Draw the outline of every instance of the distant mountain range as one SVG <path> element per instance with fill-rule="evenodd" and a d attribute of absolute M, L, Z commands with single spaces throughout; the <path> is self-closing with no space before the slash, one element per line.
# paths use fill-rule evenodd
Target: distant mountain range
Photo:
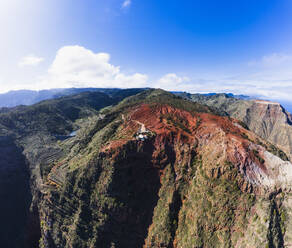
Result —
<path fill-rule="evenodd" d="M 39 102 L 44 100 L 53 99 L 63 96 L 78 94 L 84 92 L 100 92 L 105 93 L 109 95 L 112 95 L 122 90 L 123 89 L 117 88 L 65 88 L 63 89 L 52 89 L 36 91 L 32 90 L 24 90 L 8 91 L 10 92 L 0 94 L 0 107 L 14 107 L 20 105 L 31 105 Z M 249 96 L 243 95 L 237 95 L 230 93 L 219 93 L 229 97 L 244 100 L 251 100 L 255 98 Z M 279 101 L 289 112 L 292 112 L 292 103 L 285 101 Z M 179 95 L 186 95 L 184 96 L 190 95 L 190 93 L 178 91 L 172 91 L 171 93 Z M 209 96 L 218 95 L 218 93 L 209 93 L 205 94 L 200 94 L 198 95 Z"/>
<path fill-rule="evenodd" d="M 244 95 L 236 95 L 232 93 L 204 93 L 192 94 L 187 92 L 175 91 L 170 92 L 173 93 L 173 94 L 182 96 L 189 97 L 192 95 L 200 95 L 208 97 L 210 96 L 219 95 L 223 95 L 227 97 L 239 99 L 245 100 L 249 100 L 253 99 L 252 97 Z"/>
<path fill-rule="evenodd" d="M 72 95 L 77 94 L 84 92 L 98 92 L 105 93 L 108 95 L 113 95 L 122 90 L 121 89 L 115 88 L 66 88 L 62 89 L 53 89 L 36 91 L 32 90 L 22 90 L 10 91 L 6 93 L 0 94 L 0 107 L 14 107 L 20 105 L 31 105 L 39 102 L 45 100 L 58 98 L 59 97 Z"/>
<path fill-rule="evenodd" d="M 187 92 L 178 91 L 174 91 L 171 93 L 189 98 L 192 95 L 194 95 L 206 97 L 211 97 L 215 95 L 220 96 L 224 96 L 227 98 L 233 98 L 243 100 L 253 100 L 260 99 L 262 98 L 248 96 L 246 95 L 238 95 L 231 93 L 197 93 L 192 94 Z M 292 100 L 291 102 L 285 101 L 287 100 L 278 99 L 277 102 L 279 102 L 285 109 L 291 113 L 292 113 Z M 266 98 L 265 100 L 267 100 Z"/>

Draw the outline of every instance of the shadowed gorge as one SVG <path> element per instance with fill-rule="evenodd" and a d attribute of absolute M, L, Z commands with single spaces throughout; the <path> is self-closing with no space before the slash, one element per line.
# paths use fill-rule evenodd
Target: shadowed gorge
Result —
<path fill-rule="evenodd" d="M 0 200 L 1 198 L 0 211 L 1 225 L 0 238 L 2 247 L 30 247 L 38 245 L 37 241 L 40 237 L 39 225 L 35 230 L 31 222 L 35 220 L 29 218 L 29 205 L 32 197 L 29 186 L 29 180 L 30 174 L 27 163 L 20 148 L 16 145 L 11 137 L 7 136 L 0 136 Z M 38 220 L 38 216 L 36 216 L 36 220 Z"/>

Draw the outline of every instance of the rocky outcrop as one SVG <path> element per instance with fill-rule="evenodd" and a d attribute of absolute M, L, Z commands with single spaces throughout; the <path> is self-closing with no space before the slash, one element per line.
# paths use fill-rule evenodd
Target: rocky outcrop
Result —
<path fill-rule="evenodd" d="M 226 111 L 230 116 L 244 122 L 250 130 L 256 133 L 264 139 L 269 141 L 277 146 L 289 155 L 291 160 L 292 148 L 292 115 L 288 112 L 278 103 L 260 100 L 243 100 L 224 94 L 217 94 L 208 96 L 197 94 L 183 95 L 193 101 L 194 101 Z"/>

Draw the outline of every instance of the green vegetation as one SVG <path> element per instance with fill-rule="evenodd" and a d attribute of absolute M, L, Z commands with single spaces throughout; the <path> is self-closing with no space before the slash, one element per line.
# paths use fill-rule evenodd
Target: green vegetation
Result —
<path fill-rule="evenodd" d="M 257 192 L 246 178 L 244 170 L 231 162 L 236 155 L 240 156 L 246 147 L 237 153 L 228 148 L 234 144 L 220 131 L 213 136 L 212 130 L 200 133 L 201 118 L 195 112 L 202 112 L 225 115 L 225 113 L 206 106 L 183 99 L 161 90 L 147 90 L 123 99 L 136 91 L 129 91 L 119 95 L 88 94 L 47 101 L 28 107 L 20 107 L 10 111 L 3 111 L 0 115 L 0 126 L 7 130 L 17 130 L 16 136 L 23 147 L 23 151 L 17 151 L 14 142 L 0 139 L 2 165 L 25 164 L 22 152 L 27 156 L 31 177 L 31 186 L 34 202 L 39 211 L 35 216 L 41 215 L 39 227 L 42 231 L 42 237 L 37 236 L 41 247 L 47 247 L 50 241 L 59 247 L 144 247 L 190 247 L 194 248 L 245 247 L 251 236 L 256 247 L 265 247 L 267 240 L 269 247 L 282 247 L 283 237 L 288 230 L 289 213 L 277 196 L 268 200 L 269 195 L 265 192 Z M 143 142 L 137 142 L 134 138 L 135 130 L 125 126 L 128 112 L 137 105 L 148 103 L 152 109 L 166 105 L 188 111 L 197 119 L 196 125 L 191 126 L 189 122 L 178 115 L 165 114 L 160 116 L 161 124 L 167 122 L 172 135 L 155 133 Z M 29 206 L 28 183 L 25 189 L 21 189 L 19 181 L 12 180 L 3 185 L 14 185 L 9 192 L 9 197 L 16 197 L 9 205 L 1 204 L 6 208 L 16 204 L 18 199 L 25 196 Z M 78 127 L 78 136 L 62 141 L 56 141 L 53 134 L 65 134 Z M 261 163 L 265 162 L 257 150 L 252 150 L 248 159 L 257 160 Z M 268 212 L 259 202 L 259 197 L 266 198 L 266 202 L 272 202 Z M 24 180 L 24 170 L 13 171 L 14 179 Z M 285 158 L 284 154 L 274 146 L 265 146 L 280 157 Z M 9 219 L 14 223 L 25 216 L 17 215 Z M 19 227 L 19 237 L 26 235 L 20 230 L 25 225 L 24 220 Z M 8 159 L 10 148 L 18 157 Z M 185 132 L 180 135 L 173 135 L 178 128 Z M 196 128 L 196 137 L 190 135 Z M 242 138 L 249 139 L 246 134 L 242 133 Z M 28 206 L 18 205 L 23 209 L 28 209 Z M 4 210 L 3 219 L 7 223 Z M 281 197 L 286 199 L 284 192 Z M 174 136 L 174 141 L 169 141 Z"/>
<path fill-rule="evenodd" d="M 51 100 L 44 101 L 35 105 L 24 107 L 18 107 L 6 113 L 0 115 L 0 124 L 12 129 L 22 134 L 29 134 L 32 132 L 46 131 L 52 134 L 59 134 L 63 135 L 72 131 L 73 127 L 73 122 L 78 119 L 98 113 L 97 110 L 113 103 L 114 101 L 105 94 L 96 92 L 88 92 L 73 96 L 69 96 Z"/>
<path fill-rule="evenodd" d="M 246 214 L 254 203 L 255 198 L 247 193 L 241 192 L 237 184 L 237 180 L 229 180 L 230 176 L 232 176 L 235 169 L 233 165 L 228 161 L 226 161 L 227 170 L 225 172 L 221 177 L 217 178 L 210 177 L 206 174 L 201 160 L 197 160 L 197 167 L 202 169 L 197 170 L 196 176 L 189 188 L 186 198 L 179 215 L 179 223 L 177 233 L 177 242 L 180 247 L 232 247 L 232 228 L 239 228 L 240 230 L 244 230 L 246 223 Z M 236 209 L 242 209 L 240 211 Z"/>
<path fill-rule="evenodd" d="M 245 122 L 238 120 L 238 122 L 241 126 L 247 130 L 249 130 L 249 128 L 247 124 Z"/>
<path fill-rule="evenodd" d="M 266 151 L 268 151 L 274 155 L 279 157 L 280 158 L 284 161 L 289 161 L 289 159 L 285 152 L 284 152 L 280 149 L 274 145 L 270 143 L 265 144 L 258 139 L 256 139 L 256 142 L 257 144 L 262 146 L 268 150 Z"/>
<path fill-rule="evenodd" d="M 263 164 L 265 163 L 265 160 L 260 156 L 258 151 L 254 149 L 252 151 L 253 155 L 257 158 L 260 163 Z"/>
<path fill-rule="evenodd" d="M 134 96 L 129 97 L 123 100 L 115 109 L 116 110 L 117 108 L 121 110 L 134 106 L 140 103 L 149 104 L 155 104 L 168 105 L 172 107 L 180 109 L 191 112 L 199 112 L 212 113 L 217 115 L 221 115 L 225 116 L 227 114 L 224 112 L 222 112 L 215 108 L 210 107 L 197 103 L 195 103 L 177 96 L 165 91 L 157 89 L 151 89 L 142 92 Z"/>
<path fill-rule="evenodd" d="M 283 160 L 285 161 L 289 161 L 289 159 L 287 155 L 280 149 L 275 146 L 276 145 L 270 144 L 269 145 L 267 148 L 267 150 L 276 156 L 277 156 Z"/>
<path fill-rule="evenodd" d="M 285 219 L 286 221 L 285 211 L 282 209 L 281 215 L 279 212 L 279 208 L 274 198 L 271 201 L 270 211 L 269 230 L 268 228 L 267 238 L 269 242 L 269 247 L 273 248 L 275 247 L 279 248 L 284 247 L 284 243 L 283 236 L 285 232 Z"/>
<path fill-rule="evenodd" d="M 148 236 L 146 241 L 149 246 L 153 247 L 159 247 L 162 245 L 168 247 L 172 244 L 177 226 L 177 217 L 178 211 L 177 207 L 179 207 L 179 201 L 175 187 L 175 174 L 171 165 L 168 165 L 165 170 L 165 174 L 163 178 L 161 187 L 159 191 L 159 199 L 154 211 L 152 222 L 152 225 L 150 226 Z"/>
<path fill-rule="evenodd" d="M 245 139 L 250 140 L 247 134 L 246 136 L 246 133 L 241 133 L 241 137 Z"/>
<path fill-rule="evenodd" d="M 169 114 L 167 114 L 161 117 L 164 118 L 167 120 L 167 123 L 173 125 L 175 127 L 179 128 L 184 131 L 190 134 L 191 134 L 191 131 L 189 130 L 187 120 L 184 119 L 178 116 Z"/>

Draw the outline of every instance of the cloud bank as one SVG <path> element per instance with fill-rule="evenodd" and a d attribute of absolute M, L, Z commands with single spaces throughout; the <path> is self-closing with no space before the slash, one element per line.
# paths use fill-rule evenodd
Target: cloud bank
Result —
<path fill-rule="evenodd" d="M 48 71 L 48 75 L 46 77 L 40 84 L 41 88 L 45 85 L 50 85 L 50 88 L 59 87 L 112 87 L 130 88 L 133 87 L 146 87 L 148 80 L 148 76 L 144 74 L 138 73 L 127 75 L 121 72 L 120 67 L 110 64 L 110 55 L 106 53 L 95 53 L 81 46 L 65 46 L 58 50 L 55 58 Z"/>
<path fill-rule="evenodd" d="M 128 74 L 122 71 L 121 67 L 111 64 L 109 53 L 96 53 L 81 46 L 64 46 L 58 50 L 54 59 L 48 69 L 47 74 L 38 79 L 35 84 L 15 86 L 17 88 L 43 89 L 54 88 L 81 87 L 94 87 L 101 88 L 116 87 L 120 88 L 147 87 L 160 88 L 172 91 L 185 91 L 195 93 L 223 92 L 228 93 L 243 94 L 273 100 L 280 100 L 292 102 L 292 57 L 288 54 L 275 54 L 267 55 L 246 63 L 247 70 L 243 73 L 238 75 L 214 76 L 189 77 L 170 72 L 157 78 L 150 78 L 150 76 L 142 73 L 136 73 Z M 28 65 L 36 65 L 44 60 L 35 56 L 29 56 L 21 61 L 23 66 Z"/>

